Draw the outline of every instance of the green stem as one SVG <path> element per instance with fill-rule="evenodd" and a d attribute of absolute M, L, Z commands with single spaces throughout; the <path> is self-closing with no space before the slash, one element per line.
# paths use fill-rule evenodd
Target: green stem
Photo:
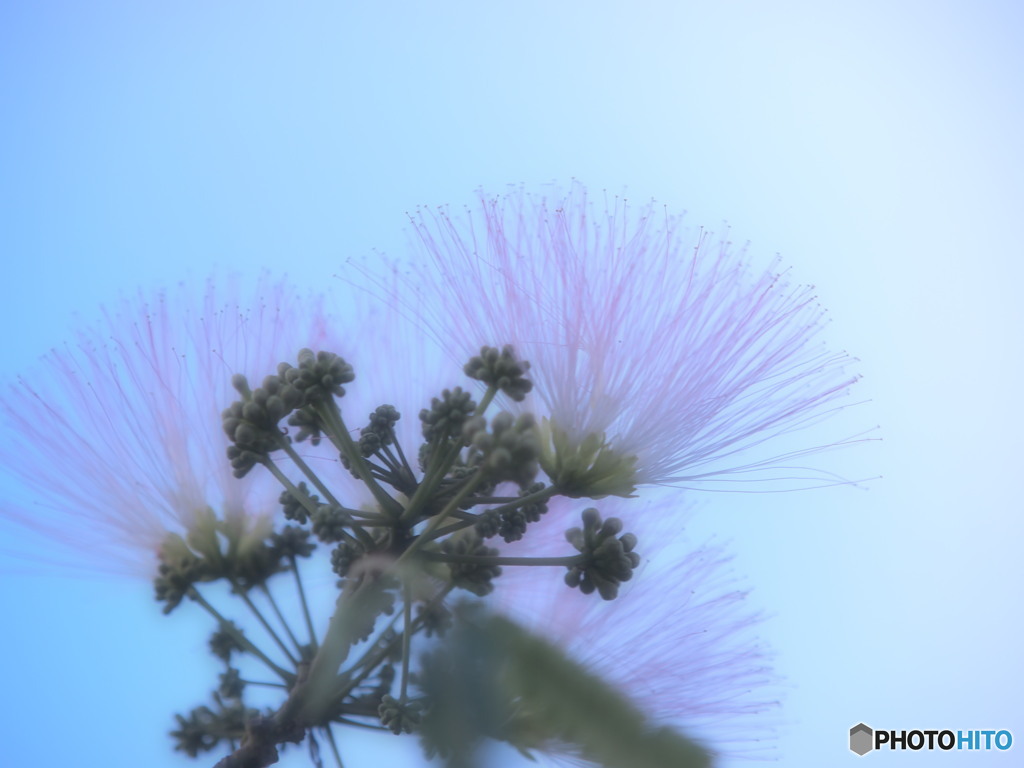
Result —
<path fill-rule="evenodd" d="M 483 415 L 484 413 L 491 403 L 496 395 L 498 390 L 494 385 L 489 385 L 484 395 L 476 409 L 473 415 Z"/>
<path fill-rule="evenodd" d="M 323 497 L 327 503 L 337 506 L 341 506 L 337 500 L 323 484 L 318 477 L 294 449 L 288 439 L 282 435 L 279 440 L 279 444 L 293 462 L 313 485 Z"/>
<path fill-rule="evenodd" d="M 388 446 L 382 445 L 375 455 L 377 456 L 380 463 L 379 469 L 383 473 L 395 477 L 400 469 L 395 459 Z"/>
<path fill-rule="evenodd" d="M 189 597 L 197 602 L 217 620 L 222 630 L 230 632 L 235 640 L 241 647 L 261 660 L 276 674 L 289 684 L 294 680 L 295 676 L 277 665 L 258 648 L 240 631 L 201 596 L 194 586 L 189 589 Z"/>
<path fill-rule="evenodd" d="M 524 557 L 484 556 L 453 554 L 427 551 L 420 555 L 423 559 L 436 562 L 458 563 L 476 565 L 538 566 L 557 566 L 572 567 L 586 561 L 586 555 L 581 554 L 561 557 Z"/>
<path fill-rule="evenodd" d="M 415 479 L 415 474 L 412 469 L 397 438 L 393 428 L 390 428 L 391 441 L 394 445 L 402 466 L 408 473 L 410 478 Z"/>
<path fill-rule="evenodd" d="M 317 403 L 316 411 L 330 431 L 329 436 L 337 448 L 344 453 L 359 477 L 371 492 L 382 509 L 397 518 L 402 512 L 401 504 L 387 493 L 372 476 L 359 448 L 354 442 L 345 426 L 339 410 L 333 401 Z"/>
<path fill-rule="evenodd" d="M 512 510 L 525 505 L 548 499 L 557 494 L 559 490 L 554 486 L 548 486 L 532 494 L 517 498 L 511 501 L 487 511 L 499 513 Z M 453 516 L 461 517 L 463 521 L 435 531 L 430 535 L 429 540 L 436 540 L 446 535 L 475 525 L 480 516 L 469 513 L 458 514 L 454 512 Z"/>
<path fill-rule="evenodd" d="M 410 524 L 419 516 L 420 509 L 448 473 L 463 447 L 461 440 L 456 440 L 440 460 L 432 461 L 425 476 L 419 485 L 400 519 L 401 523 Z M 433 455 L 437 456 L 437 450 Z"/>
<path fill-rule="evenodd" d="M 407 582 L 403 587 L 404 606 L 403 611 L 403 640 L 402 673 L 400 688 L 400 704 L 404 705 L 407 700 L 407 686 L 409 675 L 409 662 L 411 647 L 412 606 L 411 591 Z"/>
<path fill-rule="evenodd" d="M 315 514 L 318 509 L 307 494 L 301 492 L 281 470 L 276 465 L 272 460 L 266 457 L 263 463 L 268 470 L 303 507 L 311 518 Z"/>
<path fill-rule="evenodd" d="M 302 493 L 280 469 L 272 461 L 266 460 L 265 465 L 275 477 L 302 505 L 311 519 L 315 516 L 317 509 L 307 495 Z M 359 539 L 342 530 L 342 535 L 351 543 L 355 542 L 371 548 L 374 543 L 372 538 L 367 532 L 353 523 L 352 527 Z M 342 507 L 343 511 L 350 513 L 355 511 Z"/>
<path fill-rule="evenodd" d="M 344 768 L 344 767 L 333 733 L 330 723 L 323 728 L 325 732 L 338 768 Z"/>
<path fill-rule="evenodd" d="M 315 655 L 318 646 L 309 608 L 301 576 L 298 567 L 295 555 L 290 555 L 291 568 L 295 577 L 297 588 L 299 594 L 301 607 L 309 634 L 310 644 Z"/>
<path fill-rule="evenodd" d="M 279 683 L 261 681 L 243 680 L 241 681 L 246 685 L 259 686 L 264 687 L 287 688 L 287 686 L 283 684 Z"/>
<path fill-rule="evenodd" d="M 536 492 L 528 495 L 516 498 L 509 502 L 493 508 L 488 511 L 503 512 L 513 510 L 524 505 L 546 500 L 558 494 L 558 489 L 553 485 L 549 485 Z"/>
<path fill-rule="evenodd" d="M 404 467 L 389 445 L 385 444 L 381 446 L 380 455 L 384 464 L 388 467 L 392 474 L 397 476 L 404 471 Z"/>
<path fill-rule="evenodd" d="M 260 588 L 262 592 L 267 598 L 277 618 L 297 651 L 301 657 L 302 650 L 302 646 L 297 639 L 283 615 L 276 601 L 266 585 L 261 583 Z"/>
<path fill-rule="evenodd" d="M 339 717 L 332 721 L 340 724 L 362 728 L 375 731 L 389 731 L 389 729 L 383 726 L 368 724 L 342 717 Z"/>
<path fill-rule="evenodd" d="M 251 611 L 293 666 L 298 666 L 298 661 L 292 655 L 287 647 L 260 611 L 250 599 L 246 593 L 233 579 L 229 579 L 236 594 L 239 595 Z"/>
<path fill-rule="evenodd" d="M 522 497 L 508 496 L 490 496 L 478 496 L 474 498 L 474 502 L 476 505 L 499 504 L 514 502 L 520 499 Z"/>
<path fill-rule="evenodd" d="M 468 518 L 462 519 L 449 525 L 445 526 L 434 531 L 431 535 L 431 540 L 436 540 L 456 532 L 470 527 L 474 527 L 478 521 L 477 516 L 472 516 L 472 519 Z"/>
<path fill-rule="evenodd" d="M 448 516 L 458 509 L 463 500 L 478 486 L 483 479 L 482 473 L 478 469 L 458 493 L 454 496 L 440 513 L 433 517 L 428 525 L 413 541 L 409 546 L 397 559 L 393 565 L 397 566 L 406 560 L 429 540 L 429 535 L 435 531 Z"/>
<path fill-rule="evenodd" d="M 379 664 L 390 654 L 391 650 L 398 641 L 396 636 L 388 645 L 371 647 L 351 669 L 357 669 L 362 666 L 364 670 L 361 674 L 347 681 L 343 689 L 339 692 L 338 701 L 343 701 L 346 696 L 366 679 Z M 426 614 L 443 601 L 455 586 L 450 583 L 428 603 L 427 608 L 423 615 L 413 620 L 412 627 L 413 632 L 417 631 L 424 623 Z M 389 624 L 389 628 L 393 627 L 397 620 L 397 614 Z"/>

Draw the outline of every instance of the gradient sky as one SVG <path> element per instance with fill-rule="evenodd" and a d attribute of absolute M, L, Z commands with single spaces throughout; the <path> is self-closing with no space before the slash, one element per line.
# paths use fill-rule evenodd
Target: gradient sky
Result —
<path fill-rule="evenodd" d="M 3 378 L 15 376 L 121 293 L 206 274 L 212 268 L 285 270 L 299 282 L 323 284 L 352 256 L 405 250 L 405 212 L 418 204 L 470 203 L 473 190 L 574 179 L 686 210 L 691 225 L 724 226 L 766 259 L 778 251 L 799 282 L 813 282 L 831 317 L 828 339 L 861 359 L 855 429 L 879 428 L 882 442 L 835 453 L 835 470 L 848 477 L 884 476 L 865 485 L 769 496 L 710 494 L 694 519 L 693 534 L 731 540 L 737 569 L 755 588 L 750 600 L 771 615 L 761 634 L 773 645 L 788 688 L 778 740 L 782 766 L 808 768 L 859 760 L 846 749 L 846 732 L 859 721 L 886 728 L 1010 728 L 1024 747 L 1021 689 L 1022 504 L 1021 305 L 1024 193 L 1024 11 L 1011 2 L 570 2 L 176 3 L 39 1 L 0 4 L 0 244 L 5 276 Z M 208 673 L 179 658 L 202 652 L 206 634 L 187 620 L 160 617 L 147 584 L 20 575 L 7 559 L 0 564 L 3 763 L 24 766 L 187 765 L 164 736 L 171 713 L 202 700 Z M 943 754 L 950 766 L 1011 765 L 1014 754 Z M 929 762 L 937 757 L 910 753 L 868 756 L 880 765 Z M 17 534 L 4 528 L 0 549 L 18 548 Z"/>

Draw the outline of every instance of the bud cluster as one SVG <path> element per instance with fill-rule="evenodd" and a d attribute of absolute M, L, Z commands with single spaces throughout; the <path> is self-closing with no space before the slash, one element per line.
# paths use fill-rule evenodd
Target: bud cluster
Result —
<path fill-rule="evenodd" d="M 529 362 L 518 360 L 512 346 L 506 345 L 500 351 L 495 347 L 482 346 L 479 356 L 474 356 L 464 367 L 465 374 L 471 378 L 481 381 L 497 389 L 514 401 L 521 402 L 534 386 L 525 376 L 530 367 Z"/>
<path fill-rule="evenodd" d="M 236 477 L 244 477 L 257 463 L 262 463 L 271 452 L 279 447 L 282 436 L 278 426 L 279 422 L 301 402 L 301 394 L 296 390 L 283 384 L 280 376 L 267 376 L 256 390 L 250 390 L 246 376 L 236 373 L 231 383 L 243 398 L 231 404 L 224 412 L 222 418 L 223 429 L 233 444 L 228 449 L 228 456 Z"/>
<path fill-rule="evenodd" d="M 458 436 L 465 424 L 476 411 L 477 405 L 469 393 L 464 391 L 459 386 L 451 390 L 447 389 L 443 390 L 440 398 L 432 398 L 430 408 L 421 410 L 419 419 L 423 422 L 422 431 L 423 437 L 429 442 L 448 439 Z"/>
<path fill-rule="evenodd" d="M 270 453 L 286 444 L 289 439 L 279 427 L 280 420 L 292 413 L 289 424 L 298 428 L 296 440 L 300 442 L 309 438 L 314 445 L 320 443 L 322 419 L 316 408 L 333 398 L 345 395 L 343 385 L 354 380 L 354 370 L 338 355 L 323 351 L 315 353 L 309 349 L 302 349 L 298 356 L 298 368 L 282 361 L 276 375 L 267 375 L 258 389 L 251 390 L 245 375 L 235 374 L 231 383 L 243 398 L 227 407 L 222 416 L 223 429 L 233 444 L 227 450 L 236 477 L 242 478 L 256 465 L 267 461 Z"/>
<path fill-rule="evenodd" d="M 470 446 L 471 463 L 479 467 L 483 474 L 496 484 L 507 481 L 523 486 L 531 483 L 538 470 L 539 442 L 536 430 L 536 421 L 532 415 L 524 414 L 517 418 L 503 411 L 493 418 L 488 432 L 486 419 L 482 416 L 475 416 L 467 420 L 463 428 L 463 438 Z"/>
<path fill-rule="evenodd" d="M 445 598 L 454 589 L 486 598 L 506 565 L 531 565 L 535 558 L 510 557 L 484 540 L 499 535 L 507 545 L 529 538 L 529 526 L 547 512 L 549 500 L 566 489 L 536 481 L 545 449 L 541 428 L 531 413 L 486 412 L 496 393 L 521 403 L 533 385 L 525 376 L 530 366 L 508 347 L 485 347 L 464 366 L 466 375 L 488 387 L 480 401 L 460 386 L 444 389 L 421 413 L 420 471 L 409 465 L 395 430 L 401 414 L 392 404 L 377 407 L 352 441 L 337 402 L 355 372 L 339 355 L 302 349 L 296 367 L 284 362 L 253 391 L 241 374 L 232 379 L 240 398 L 223 412 L 223 429 L 232 442 L 227 453 L 239 478 L 262 464 L 284 485 L 278 500 L 287 525 L 278 533 L 242 531 L 208 515 L 186 538 L 169 539 L 162 552 L 156 592 L 168 612 L 188 598 L 214 613 L 219 627 L 210 642 L 211 651 L 225 666 L 211 694 L 216 707 L 202 706 L 179 718 L 174 736 L 182 750 L 195 755 L 228 741 L 242 744 L 232 759 L 242 761 L 247 749 L 269 756 L 275 745 L 296 735 L 295 727 L 247 709 L 249 666 L 256 664 L 280 678 L 288 697 L 281 711 L 305 713 L 291 725 L 328 734 L 332 723 L 374 721 L 394 734 L 417 733 L 430 745 L 443 707 L 430 683 L 425 659 L 414 671 L 416 636 L 445 639 L 459 620 Z M 567 584 L 610 600 L 638 563 L 633 535 L 618 536 L 622 523 L 587 509 L 583 526 L 566 533 L 577 554 L 536 559 L 536 564 L 568 567 Z M 331 546 L 330 567 L 341 591 L 327 636 L 317 639 L 302 589 L 298 561 L 311 556 L 319 542 Z M 339 450 L 341 464 L 366 485 L 377 504 L 347 507 L 291 446 L 292 439 L 317 445 L 324 437 Z M 223 579 L 254 613 L 276 650 L 261 650 L 260 641 L 217 613 L 202 594 L 204 584 Z M 296 579 L 309 637 L 301 642 L 270 593 L 271 580 L 288 571 Z M 265 616 L 248 592 L 263 594 L 275 616 Z M 318 685 L 329 686 L 330 695 L 309 693 Z M 291 437 L 280 423 L 285 419 L 298 431 Z M 271 457 L 279 449 L 294 466 Z M 383 627 L 379 618 L 396 615 Z"/>
<path fill-rule="evenodd" d="M 621 520 L 612 516 L 602 522 L 599 512 L 590 507 L 582 513 L 583 527 L 570 529 L 566 534 L 566 538 L 584 557 L 583 562 L 571 567 L 565 578 L 567 585 L 578 588 L 586 595 L 596 590 L 604 600 L 611 600 L 618 596 L 619 585 L 632 578 L 634 569 L 640 564 L 639 555 L 633 551 L 638 540 L 632 533 L 617 537 L 623 527 Z"/>

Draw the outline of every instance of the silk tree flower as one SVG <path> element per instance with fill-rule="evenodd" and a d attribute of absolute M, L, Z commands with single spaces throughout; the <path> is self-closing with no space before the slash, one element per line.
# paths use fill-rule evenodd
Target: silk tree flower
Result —
<path fill-rule="evenodd" d="M 261 278 L 253 293 L 242 292 L 237 280 L 218 286 L 212 278 L 201 291 L 187 285 L 121 302 L 94 327 L 79 330 L 76 342 L 50 352 L 35 371 L 16 378 L 0 402 L 8 433 L 1 452 L 4 469 L 22 490 L 3 510 L 4 516 L 66 546 L 65 564 L 99 570 L 152 575 L 157 565 L 156 554 L 172 533 L 182 537 L 208 530 L 216 518 L 228 536 L 243 541 L 261 541 L 269 532 L 280 488 L 262 472 L 240 481 L 233 477 L 225 452 L 227 441 L 221 426 L 221 411 L 238 395 L 231 388 L 232 375 L 239 372 L 258 379 L 305 346 L 332 346 L 327 319 L 319 299 L 304 297 L 286 283 Z"/>
<path fill-rule="evenodd" d="M 515 356 L 529 362 L 534 391 L 519 407 L 541 416 L 546 438 L 542 466 L 563 493 L 578 496 L 630 495 L 640 484 L 715 489 L 726 487 L 809 487 L 841 481 L 829 473 L 793 464 L 793 460 L 829 446 L 787 445 L 784 438 L 836 411 L 856 378 L 844 369 L 852 359 L 817 340 L 825 318 L 810 287 L 793 285 L 776 267 L 758 271 L 747 264 L 745 252 L 706 232 L 684 230 L 680 218 L 659 210 L 653 203 L 637 208 L 618 198 L 596 206 L 578 183 L 565 195 L 535 196 L 520 188 L 501 198 L 480 194 L 477 206 L 460 217 L 444 207 L 412 216 L 416 260 L 398 276 L 405 281 L 400 291 L 369 271 L 377 290 L 419 324 L 460 364 L 484 347 L 510 345 Z"/>
<path fill-rule="evenodd" d="M 673 727 L 700 741 L 716 756 L 771 757 L 778 707 L 779 681 L 771 666 L 771 654 L 756 635 L 761 619 L 731 571 L 730 558 L 724 546 L 712 543 L 695 547 L 680 534 L 678 509 L 672 514 L 635 514 L 628 502 L 610 498 L 599 502 L 602 517 L 629 515 L 628 529 L 638 535 L 642 564 L 615 601 L 602 601 L 569 589 L 543 588 L 546 580 L 554 587 L 561 578 L 534 568 L 508 569 L 496 583 L 495 606 L 527 628 L 554 642 L 578 662 L 628 696 L 653 724 Z M 542 521 L 531 539 L 531 554 L 556 556 L 568 547 L 558 529 Z M 542 756 L 556 763 L 577 762 L 570 748 L 552 743 Z M 568 510 L 553 509 L 550 517 L 561 519 Z M 552 502 L 553 507 L 571 506 L 565 499 Z M 516 552 L 514 544 L 506 548 L 509 554 Z"/>

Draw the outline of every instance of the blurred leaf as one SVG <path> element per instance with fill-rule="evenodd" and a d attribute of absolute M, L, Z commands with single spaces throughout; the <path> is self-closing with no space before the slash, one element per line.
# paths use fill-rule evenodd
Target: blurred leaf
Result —
<path fill-rule="evenodd" d="M 433 706 L 424 724 L 424 737 L 429 751 L 437 751 L 448 758 L 449 766 L 470 766 L 477 746 L 486 737 L 505 741 L 527 754 L 532 750 L 557 750 L 576 754 L 607 768 L 704 768 L 710 765 L 709 755 L 693 741 L 667 728 L 653 728 L 644 716 L 623 694 L 567 657 L 557 646 L 531 633 L 506 618 L 466 609 L 460 611 L 460 621 L 447 646 L 425 660 L 423 687 Z"/>
<path fill-rule="evenodd" d="M 340 666 L 347 659 L 351 647 L 371 636 L 377 620 L 383 613 L 391 613 L 393 581 L 368 575 L 361 583 L 349 579 L 344 590 L 337 600 L 335 612 L 330 621 L 327 632 L 305 679 L 289 699 L 298 710 L 300 722 L 319 723 L 326 722 L 333 713 L 333 700 L 336 692 L 337 674 Z"/>

